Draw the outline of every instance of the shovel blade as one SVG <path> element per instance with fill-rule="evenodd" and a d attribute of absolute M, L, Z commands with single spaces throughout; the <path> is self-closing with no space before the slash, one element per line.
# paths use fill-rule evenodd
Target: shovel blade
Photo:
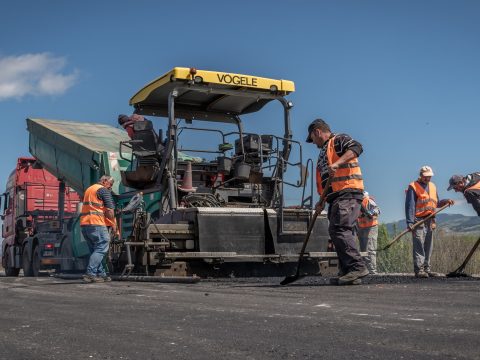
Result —
<path fill-rule="evenodd" d="M 463 272 L 461 272 L 453 271 L 455 272 L 451 272 L 447 274 L 446 273 L 446 277 L 452 278 L 455 277 L 469 277 L 471 276 Z"/>
<path fill-rule="evenodd" d="M 301 274 L 303 275 L 297 274 L 293 275 L 290 275 L 285 278 L 285 279 L 280 282 L 281 285 L 287 285 L 296 281 L 306 276 L 306 274 Z"/>
<path fill-rule="evenodd" d="M 298 275 L 288 275 L 290 276 L 286 276 L 285 279 L 280 282 L 281 285 L 287 285 L 296 281 L 299 277 Z"/>

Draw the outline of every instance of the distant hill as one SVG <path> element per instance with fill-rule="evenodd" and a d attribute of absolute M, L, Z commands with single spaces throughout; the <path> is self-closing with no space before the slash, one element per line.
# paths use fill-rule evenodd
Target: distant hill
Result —
<path fill-rule="evenodd" d="M 465 233 L 480 233 L 480 217 L 476 216 L 467 216 L 459 214 L 439 214 L 436 216 L 438 228 L 446 232 Z M 397 228 L 397 232 L 404 230 L 406 227 L 405 219 L 401 219 L 403 220 L 386 224 L 388 232 L 392 235 L 395 224 Z"/>

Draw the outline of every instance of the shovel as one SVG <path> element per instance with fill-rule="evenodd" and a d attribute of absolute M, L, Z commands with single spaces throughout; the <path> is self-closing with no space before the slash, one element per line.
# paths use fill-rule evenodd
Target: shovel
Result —
<path fill-rule="evenodd" d="M 384 248 L 380 249 L 376 249 L 375 251 L 383 251 L 389 248 L 402 237 L 406 234 L 422 224 L 446 208 L 450 206 L 450 204 L 447 204 L 437 210 L 423 219 L 413 224 L 412 228 L 408 228 L 403 231 L 387 244 Z"/>
<path fill-rule="evenodd" d="M 467 277 L 470 275 L 465 274 L 463 271 L 466 266 L 474 253 L 480 244 L 480 237 L 476 242 L 472 248 L 464 261 L 455 271 L 451 272 L 446 275 L 448 277 Z"/>
<path fill-rule="evenodd" d="M 316 209 L 311 221 L 304 241 L 302 246 L 297 265 L 297 269 L 295 275 L 287 275 L 285 279 L 280 282 L 281 285 L 286 285 L 294 282 L 300 278 L 303 278 L 307 274 L 300 275 L 300 267 L 305 251 L 308 242 L 316 220 L 319 213 Z M 320 204 L 321 209 L 325 203 L 326 198 L 326 194 L 331 183 L 331 178 L 329 177 L 326 184 L 321 196 Z"/>

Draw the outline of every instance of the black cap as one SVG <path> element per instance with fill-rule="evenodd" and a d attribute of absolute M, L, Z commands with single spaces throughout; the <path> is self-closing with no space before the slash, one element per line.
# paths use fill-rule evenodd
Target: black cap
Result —
<path fill-rule="evenodd" d="M 456 185 L 462 181 L 463 180 L 463 176 L 461 175 L 453 175 L 449 180 L 449 188 L 448 186 L 447 191 L 451 190 Z"/>
<path fill-rule="evenodd" d="M 120 114 L 119 116 L 118 114 L 118 123 L 119 125 L 123 125 L 126 122 L 130 120 L 130 117 L 124 114 Z"/>
<path fill-rule="evenodd" d="M 311 133 L 314 129 L 322 127 L 322 128 L 330 130 L 330 128 L 329 126 L 324 120 L 320 119 L 315 119 L 315 120 L 311 122 L 311 123 L 308 127 L 308 134 L 306 140 L 307 143 L 312 143 L 313 141 L 311 138 Z"/>

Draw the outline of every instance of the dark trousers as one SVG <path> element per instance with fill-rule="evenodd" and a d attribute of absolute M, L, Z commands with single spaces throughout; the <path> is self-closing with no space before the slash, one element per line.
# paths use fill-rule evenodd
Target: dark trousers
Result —
<path fill-rule="evenodd" d="M 344 274 L 352 271 L 363 270 L 366 266 L 357 248 L 354 232 L 355 224 L 357 219 L 360 214 L 361 204 L 361 200 L 357 199 L 348 199 L 337 197 L 330 205 L 328 210 L 329 228 L 329 235 L 335 247 L 339 261 L 340 271 Z"/>

